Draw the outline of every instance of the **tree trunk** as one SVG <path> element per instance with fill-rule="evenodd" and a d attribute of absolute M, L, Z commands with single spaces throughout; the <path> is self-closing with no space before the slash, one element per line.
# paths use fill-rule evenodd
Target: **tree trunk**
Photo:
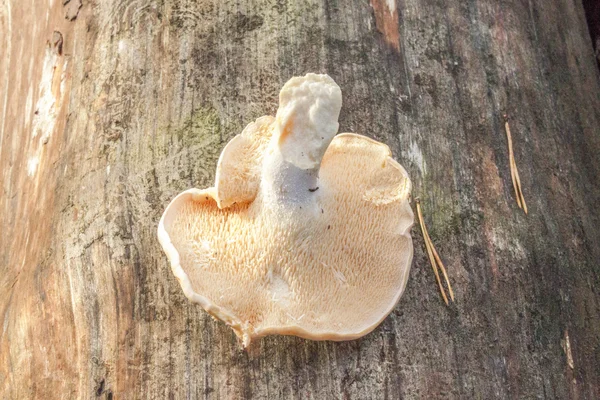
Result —
<path fill-rule="evenodd" d="M 79 0 L 39 2 L 5 0 L 0 3 L 0 178 L 3 190 L 0 199 L 0 399 L 151 398 L 315 398 L 507 398 L 600 399 L 600 94 L 600 80 L 580 1 L 558 0 L 499 1 L 495 0 L 228 1 L 111 0 L 80 4 Z M 164 207 L 180 190 L 212 186 L 217 158 L 223 146 L 251 120 L 276 111 L 278 91 L 288 78 L 308 72 L 329 73 L 341 87 L 344 98 L 339 130 L 360 133 L 387 143 L 413 179 L 413 197 L 420 197 L 430 235 L 448 269 L 457 300 L 448 307 L 441 300 L 417 224 L 413 229 L 415 256 L 407 290 L 392 314 L 373 332 L 359 340 L 344 342 L 313 342 L 294 337 L 266 337 L 244 352 L 229 328 L 186 299 L 158 243 L 155 230 Z M 517 208 L 511 178 L 503 114 L 509 117 L 516 161 L 529 214 Z"/>

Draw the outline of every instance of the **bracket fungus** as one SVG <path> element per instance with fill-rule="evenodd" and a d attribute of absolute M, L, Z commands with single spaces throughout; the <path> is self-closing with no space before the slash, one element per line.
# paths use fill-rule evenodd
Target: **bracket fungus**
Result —
<path fill-rule="evenodd" d="M 294 335 L 315 340 L 348 340 L 358 338 L 372 331 L 394 308 L 406 286 L 413 254 L 410 232 L 414 218 L 409 202 L 411 183 L 405 169 L 392 158 L 388 146 L 361 135 L 346 133 L 336 135 L 342 100 L 339 86 L 327 75 L 308 74 L 288 81 L 280 92 L 277 117 L 262 117 L 250 124 L 227 144 L 218 161 L 215 186 L 207 189 L 190 189 L 178 195 L 167 207 L 159 223 L 158 237 L 186 296 L 203 307 L 210 315 L 229 324 L 246 348 L 253 339 L 272 334 Z"/>

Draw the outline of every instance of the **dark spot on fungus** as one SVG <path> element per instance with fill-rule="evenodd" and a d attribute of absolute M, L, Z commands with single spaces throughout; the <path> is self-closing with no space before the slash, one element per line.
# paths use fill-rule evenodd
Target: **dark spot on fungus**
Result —
<path fill-rule="evenodd" d="M 327 229 L 329 230 L 331 227 L 331 225 L 328 225 Z"/>
<path fill-rule="evenodd" d="M 314 192 L 320 188 L 318 187 L 314 188 L 309 188 L 308 191 L 310 192 Z"/>
<path fill-rule="evenodd" d="M 324 211 L 321 207 L 321 211 L 323 215 Z"/>
<path fill-rule="evenodd" d="M 207 200 L 210 198 L 207 196 L 204 198 Z"/>

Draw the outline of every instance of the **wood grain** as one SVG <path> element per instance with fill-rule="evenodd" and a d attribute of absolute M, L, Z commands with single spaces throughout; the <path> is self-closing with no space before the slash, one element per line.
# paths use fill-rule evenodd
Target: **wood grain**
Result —
<path fill-rule="evenodd" d="M 385 1 L 185 0 L 112 0 L 85 3 L 71 22 L 61 1 L 5 0 L 0 3 L 0 223 L 0 397 L 4 399 L 129 398 L 165 399 L 306 398 L 509 398 L 600 399 L 600 269 L 600 81 L 580 1 L 419 0 Z M 220 149 L 251 120 L 276 111 L 278 90 L 288 78 L 308 72 L 328 72 L 342 88 L 344 99 L 339 130 L 361 133 L 387 143 L 414 180 L 413 196 L 421 198 L 430 235 L 446 265 L 457 299 L 450 308 L 441 301 L 418 228 L 414 228 L 415 257 L 407 290 L 394 312 L 372 333 L 360 340 L 338 343 L 309 341 L 291 337 L 267 337 L 248 352 L 241 351 L 231 330 L 186 300 L 155 237 L 158 220 L 167 202 L 184 189 L 211 185 Z M 510 115 L 516 159 L 529 210 L 526 216 L 514 202 L 502 114 Z M 63 34 L 63 54 L 53 53 L 53 31 Z M 65 71 L 53 76 L 53 65 Z"/>

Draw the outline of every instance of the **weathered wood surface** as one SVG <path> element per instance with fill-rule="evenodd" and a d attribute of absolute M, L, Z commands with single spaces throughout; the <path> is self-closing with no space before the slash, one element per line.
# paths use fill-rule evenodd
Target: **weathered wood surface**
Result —
<path fill-rule="evenodd" d="M 503 398 L 600 399 L 600 177 L 600 83 L 580 1 L 415 0 L 327 1 L 140 1 L 110 0 L 85 3 L 74 21 L 65 20 L 62 2 L 0 1 L 0 177 L 2 189 L 0 200 L 0 397 L 4 399 L 101 398 Z M 456 305 L 444 307 L 436 287 L 418 227 L 414 227 L 415 257 L 407 290 L 394 312 L 379 328 L 361 340 L 340 343 L 313 342 L 291 337 L 265 337 L 249 352 L 241 351 L 231 330 L 185 300 L 154 235 L 158 220 L 169 199 L 186 188 L 211 185 L 217 156 L 226 142 L 254 118 L 275 111 L 278 90 L 289 77 L 307 72 L 327 72 L 340 84 L 344 95 L 340 130 L 362 133 L 387 143 L 414 179 L 414 196 L 420 196 L 432 239 L 446 262 L 457 297 Z M 516 207 L 501 114 L 509 113 L 528 216 Z M 54 29 L 63 33 L 62 56 L 52 42 Z"/>

